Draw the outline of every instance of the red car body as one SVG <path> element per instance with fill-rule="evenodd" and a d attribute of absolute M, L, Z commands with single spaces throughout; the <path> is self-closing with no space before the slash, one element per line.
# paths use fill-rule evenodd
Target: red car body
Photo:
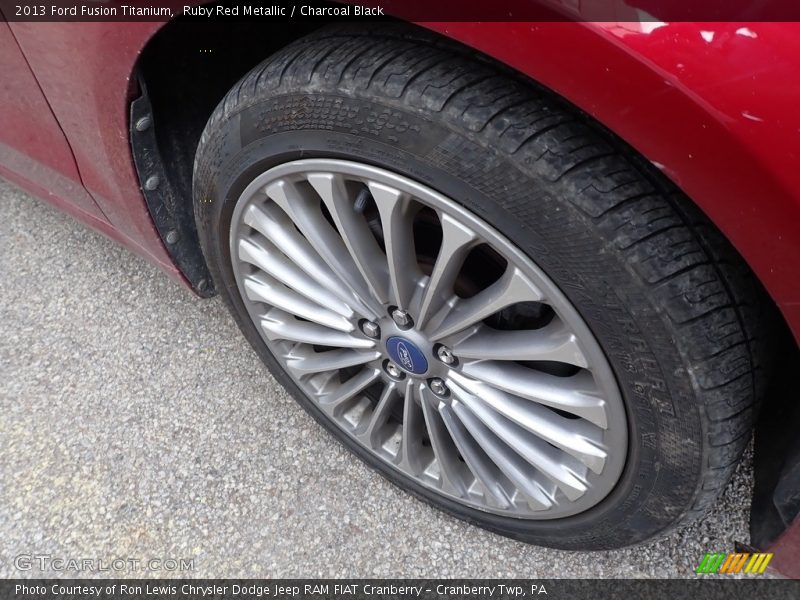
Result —
<path fill-rule="evenodd" d="M 800 185 L 800 23 L 709 23 L 438 22 L 421 24 L 501 61 L 566 98 L 623 139 L 674 181 L 711 219 L 731 241 L 762 282 L 783 315 L 796 340 L 800 340 Z M 164 22 L 109 23 L 0 22 L 0 173 L 153 262 L 178 281 L 186 282 L 160 237 L 143 196 L 131 153 L 129 113 L 131 101 L 139 94 L 134 74 L 139 55 Z M 800 524 L 796 523 L 776 544 L 773 564 L 788 575 L 800 576 Z"/>

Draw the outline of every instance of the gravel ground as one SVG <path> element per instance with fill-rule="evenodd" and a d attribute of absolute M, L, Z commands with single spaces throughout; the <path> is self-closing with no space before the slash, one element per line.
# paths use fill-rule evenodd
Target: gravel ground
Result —
<path fill-rule="evenodd" d="M 748 542 L 747 519 L 752 483 L 750 452 L 710 517 L 657 542 L 622 551 L 599 553 L 571 553 L 524 545 L 459 522 L 404 494 L 347 453 L 279 388 L 242 337 L 219 300 L 201 301 L 140 259 L 0 179 L 0 549 L 0 577 L 41 576 L 41 571 L 17 571 L 13 558 L 24 553 L 69 558 L 193 559 L 192 577 L 663 577 L 690 576 L 705 551 L 732 551 L 734 541 Z M 117 575 L 175 576 L 175 572 L 126 570 Z M 46 575 L 76 576 L 75 572 L 50 572 Z"/>

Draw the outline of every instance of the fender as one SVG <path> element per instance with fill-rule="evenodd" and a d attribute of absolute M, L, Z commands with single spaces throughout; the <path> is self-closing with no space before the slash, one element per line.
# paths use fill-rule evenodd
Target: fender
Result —
<path fill-rule="evenodd" d="M 631 145 L 682 189 L 726 235 L 770 292 L 800 342 L 800 192 L 796 183 L 800 154 L 800 115 L 790 107 L 800 104 L 800 24 L 796 23 L 550 23 L 431 23 L 425 25 L 477 49 L 523 73 L 572 102 Z"/>
<path fill-rule="evenodd" d="M 800 194 L 794 181 L 798 165 L 800 115 L 800 23 L 580 23 L 576 22 L 508 23 L 435 22 L 419 24 L 465 44 L 492 57 L 558 93 L 622 138 L 669 177 L 700 207 L 738 249 L 782 311 L 797 340 L 800 334 Z M 52 23 L 15 23 L 10 24 L 72 147 L 83 183 L 109 220 L 134 250 L 150 249 L 147 254 L 177 278 L 179 273 L 159 238 L 141 192 L 131 156 L 127 113 L 136 91 L 133 75 L 138 55 L 163 22 L 87 23 L 78 28 Z M 390 0 L 384 3 L 387 14 L 408 13 L 409 2 Z"/>

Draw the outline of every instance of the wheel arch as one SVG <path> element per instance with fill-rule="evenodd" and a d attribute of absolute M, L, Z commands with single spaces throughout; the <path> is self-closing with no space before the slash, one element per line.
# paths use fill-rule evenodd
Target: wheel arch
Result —
<path fill-rule="evenodd" d="M 277 28 L 257 22 L 227 21 L 213 19 L 195 20 L 179 17 L 159 27 L 149 39 L 139 55 L 132 77 L 138 82 L 139 97 L 132 101 L 129 123 L 132 154 L 148 209 L 166 249 L 195 292 L 204 297 L 216 294 L 197 238 L 192 201 L 192 174 L 195 151 L 208 118 L 230 88 L 246 73 L 263 59 L 291 42 L 325 24 L 320 21 L 309 23 L 298 22 Z"/>

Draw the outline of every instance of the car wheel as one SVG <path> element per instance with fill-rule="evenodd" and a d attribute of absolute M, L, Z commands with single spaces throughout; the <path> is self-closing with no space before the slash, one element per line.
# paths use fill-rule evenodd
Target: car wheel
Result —
<path fill-rule="evenodd" d="M 567 549 L 605 549 L 640 542 L 704 512 L 722 490 L 748 441 L 762 372 L 754 331 L 760 324 L 755 283 L 725 242 L 683 196 L 626 147 L 562 100 L 493 64 L 416 30 L 391 27 L 365 34 L 345 28 L 325 29 L 288 47 L 259 65 L 232 89 L 209 120 L 196 155 L 194 193 L 201 244 L 218 288 L 248 340 L 280 383 L 345 446 L 397 485 L 455 516 L 518 540 Z"/>

